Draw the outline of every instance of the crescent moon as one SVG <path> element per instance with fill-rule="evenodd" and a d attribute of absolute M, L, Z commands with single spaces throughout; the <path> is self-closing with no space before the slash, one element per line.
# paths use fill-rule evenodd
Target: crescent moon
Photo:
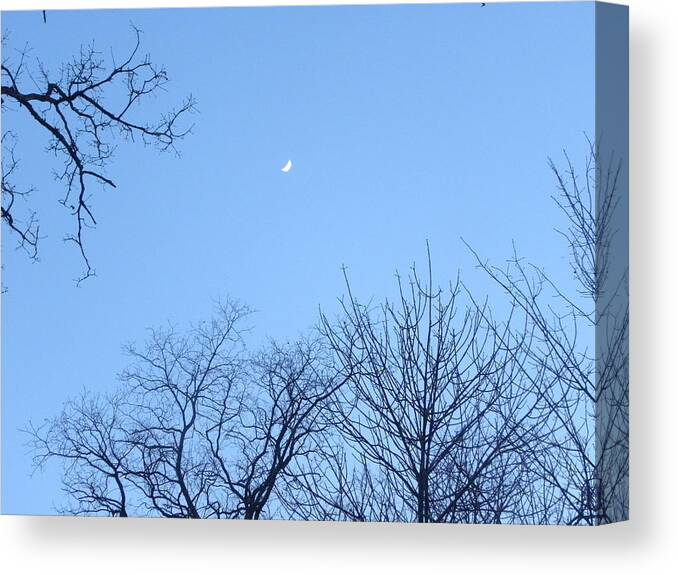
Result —
<path fill-rule="evenodd" d="M 288 160 L 281 170 L 282 172 L 287 173 L 292 169 L 292 161 L 290 160 Z"/>

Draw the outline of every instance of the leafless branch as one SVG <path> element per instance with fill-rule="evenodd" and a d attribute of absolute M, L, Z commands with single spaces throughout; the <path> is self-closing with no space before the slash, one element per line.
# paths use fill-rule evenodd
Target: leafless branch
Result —
<path fill-rule="evenodd" d="M 184 125 L 184 117 L 195 109 L 195 101 L 191 95 L 176 108 L 151 121 L 144 120 L 138 112 L 144 102 L 165 88 L 169 80 L 165 69 L 154 64 L 148 55 L 140 54 L 141 31 L 133 26 L 134 45 L 120 63 L 111 58 L 110 64 L 92 45 L 81 47 L 79 54 L 63 65 L 57 74 L 51 74 L 25 47 L 16 57 L 6 56 L 2 64 L 2 84 L 1 89 L 3 113 L 13 109 L 23 114 L 41 128 L 48 140 L 47 151 L 63 161 L 62 168 L 54 174 L 56 179 L 64 185 L 65 191 L 59 202 L 75 217 L 75 230 L 64 237 L 76 245 L 84 264 L 84 270 L 77 283 L 95 274 L 84 244 L 85 230 L 97 224 L 91 204 L 91 184 L 115 188 L 115 184 L 105 171 L 114 154 L 116 138 L 126 141 L 140 141 L 164 151 L 176 151 L 176 143 L 190 132 L 191 127 Z M 21 227 L 14 213 L 14 200 L 19 194 L 9 180 L 17 163 L 10 154 L 9 162 L 3 164 L 2 195 L 2 219 L 19 237 L 20 245 L 29 248 L 35 257 L 39 238 L 37 222 L 33 217 Z"/>

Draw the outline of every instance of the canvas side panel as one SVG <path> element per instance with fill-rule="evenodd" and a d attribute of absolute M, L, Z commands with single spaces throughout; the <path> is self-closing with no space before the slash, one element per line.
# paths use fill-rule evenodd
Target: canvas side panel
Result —
<path fill-rule="evenodd" d="M 629 438 L 628 434 L 629 346 L 629 283 L 629 66 L 628 7 L 596 2 L 596 166 L 596 271 L 598 288 L 596 297 L 596 460 L 598 487 L 599 522 L 603 524 L 626 520 L 629 515 Z"/>

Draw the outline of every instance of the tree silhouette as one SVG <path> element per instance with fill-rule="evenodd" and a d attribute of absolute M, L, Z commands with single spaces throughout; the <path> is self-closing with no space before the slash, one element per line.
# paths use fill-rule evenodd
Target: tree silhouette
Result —
<path fill-rule="evenodd" d="M 62 483 L 68 504 L 58 510 L 62 513 L 77 515 L 94 515 L 101 514 L 124 517 L 128 516 L 129 495 L 130 489 L 128 468 L 132 447 L 127 440 L 126 418 L 122 410 L 123 397 L 119 394 L 107 397 L 86 392 L 76 400 L 71 400 L 66 403 L 60 415 L 38 428 L 32 427 L 28 430 L 34 452 L 34 465 L 41 468 L 49 459 L 60 459 L 64 464 Z"/>
<path fill-rule="evenodd" d="M 1 94 L 3 118 L 8 126 L 9 111 L 24 115 L 42 131 L 48 142 L 46 151 L 63 161 L 62 168 L 55 173 L 55 179 L 63 185 L 64 192 L 59 201 L 75 218 L 74 230 L 66 234 L 65 239 L 76 245 L 85 266 L 79 282 L 95 274 L 83 243 L 85 229 L 97 225 L 91 202 L 93 183 L 115 188 L 114 180 L 107 175 L 106 168 L 113 158 L 116 139 L 132 142 L 137 140 L 162 150 L 176 150 L 175 143 L 190 132 L 190 126 L 183 125 L 184 116 L 196 107 L 191 95 L 176 108 L 152 120 L 143 119 L 147 112 L 138 112 L 144 103 L 165 89 L 169 79 L 165 69 L 154 64 L 148 55 L 140 54 L 141 31 L 133 27 L 134 45 L 127 55 L 118 61 L 112 55 L 110 64 L 92 45 L 85 46 L 55 74 L 46 69 L 38 59 L 30 56 L 28 47 L 16 53 L 3 49 Z M 17 214 L 17 198 L 27 198 L 34 189 L 20 190 L 12 181 L 19 164 L 14 152 L 18 133 L 10 129 L 3 132 L 2 201 L 2 220 L 17 237 L 19 245 L 26 250 L 33 259 L 37 258 L 40 235 L 39 221 L 34 210 L 29 210 L 28 217 Z"/>
<path fill-rule="evenodd" d="M 148 341 L 143 347 L 129 346 L 127 352 L 133 361 L 121 375 L 121 387 L 112 398 L 84 396 L 78 401 L 69 401 L 59 417 L 29 429 L 36 467 L 42 467 L 50 458 L 63 461 L 65 491 L 71 504 L 68 511 L 81 514 L 103 514 L 127 516 L 132 508 L 135 514 L 168 517 L 201 518 L 207 517 L 256 519 L 281 515 L 281 502 L 274 499 L 281 484 L 299 476 L 292 466 L 296 459 L 310 456 L 314 448 L 313 435 L 321 433 L 328 424 L 322 415 L 326 402 L 344 382 L 343 377 L 322 364 L 323 347 L 314 339 L 281 345 L 273 342 L 256 353 L 248 353 L 243 341 L 241 324 L 249 312 L 246 307 L 230 301 L 220 307 L 215 318 L 182 333 L 173 328 L 152 330 Z"/>
<path fill-rule="evenodd" d="M 323 315 L 321 331 L 348 382 L 338 390 L 329 412 L 339 439 L 316 453 L 309 472 L 290 491 L 295 497 L 296 515 L 307 519 L 338 518 L 342 519 L 431 522 L 503 522 L 534 521 L 534 512 L 524 510 L 524 496 L 536 487 L 538 479 L 527 464 L 536 449 L 536 439 L 548 418 L 548 407 L 542 400 L 541 381 L 529 376 L 527 362 L 531 336 L 527 331 L 517 335 L 511 331 L 511 318 L 499 325 L 491 316 L 486 304 L 478 308 L 460 305 L 461 285 L 458 281 L 446 290 L 433 288 L 430 255 L 427 282 L 422 281 L 415 267 L 407 281 L 398 278 L 399 298 L 396 303 L 387 300 L 375 309 L 357 302 L 347 278 L 347 298 L 342 301 L 342 313 L 334 323 Z"/>
<path fill-rule="evenodd" d="M 205 431 L 217 483 L 236 504 L 228 516 L 255 519 L 279 515 L 283 504 L 279 496 L 275 506 L 270 505 L 272 498 L 280 493 L 282 483 L 296 482 L 304 473 L 298 460 L 311 457 L 317 448 L 314 437 L 323 433 L 328 425 L 323 413 L 330 398 L 345 382 L 345 375 L 332 372 L 323 366 L 323 350 L 318 341 L 304 340 L 281 346 L 273 343 L 254 357 L 248 364 L 248 369 L 244 374 L 244 394 L 238 397 L 236 406 L 229 406 L 224 402 L 207 416 L 213 424 Z"/>
<path fill-rule="evenodd" d="M 130 345 L 127 350 L 132 362 L 120 377 L 122 385 L 113 398 L 91 397 L 86 394 L 80 401 L 68 402 L 60 417 L 29 429 L 36 468 L 54 457 L 65 462 L 64 482 L 74 513 L 103 513 L 126 516 L 132 508 L 136 514 L 195 518 L 210 515 L 210 471 L 207 453 L 201 439 L 204 428 L 204 411 L 214 403 L 228 397 L 240 366 L 242 346 L 239 327 L 249 311 L 243 306 L 230 302 L 221 306 L 212 321 L 200 323 L 185 333 L 178 333 L 174 327 L 152 330 L 148 341 L 141 349 Z"/>
<path fill-rule="evenodd" d="M 526 351 L 532 364 L 539 367 L 553 382 L 546 397 L 551 405 L 553 434 L 550 439 L 556 454 L 547 465 L 540 461 L 546 480 L 557 489 L 569 511 L 564 520 L 569 523 L 604 523 L 628 517 L 628 262 L 618 264 L 613 255 L 617 233 L 623 226 L 618 185 L 621 164 L 613 158 L 602 162 L 599 145 L 590 144 L 583 175 L 579 176 L 569 157 L 565 154 L 566 169 L 560 170 L 552 160 L 548 162 L 557 179 L 559 194 L 554 198 L 566 218 L 568 229 L 560 232 L 568 246 L 571 267 L 577 288 L 576 293 L 567 293 L 541 268 L 526 263 L 515 253 L 506 268 L 491 266 L 475 253 L 479 267 L 509 296 L 514 305 L 522 311 L 529 329 L 538 335 Z M 580 341 L 583 334 L 594 334 L 596 341 Z"/>

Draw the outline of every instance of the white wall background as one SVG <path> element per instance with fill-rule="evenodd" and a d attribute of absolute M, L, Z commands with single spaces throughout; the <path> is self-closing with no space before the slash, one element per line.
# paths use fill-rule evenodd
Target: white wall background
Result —
<path fill-rule="evenodd" d="M 373 525 L 282 523 L 200 522 L 132 519 L 123 521 L 65 518 L 0 517 L 0 571 L 7 573 L 178 573 L 244 572 L 249 573 L 399 573 L 424 572 L 526 574 L 535 573 L 678 573 L 678 430 L 678 379 L 676 375 L 677 337 L 676 295 L 678 163 L 678 3 L 673 0 L 627 0 L 631 8 L 631 385 L 631 454 L 632 520 L 626 524 L 600 528 Z M 320 0 L 294 1 L 154 0 L 0 0 L 0 9 L 182 6 L 339 3 Z"/>

